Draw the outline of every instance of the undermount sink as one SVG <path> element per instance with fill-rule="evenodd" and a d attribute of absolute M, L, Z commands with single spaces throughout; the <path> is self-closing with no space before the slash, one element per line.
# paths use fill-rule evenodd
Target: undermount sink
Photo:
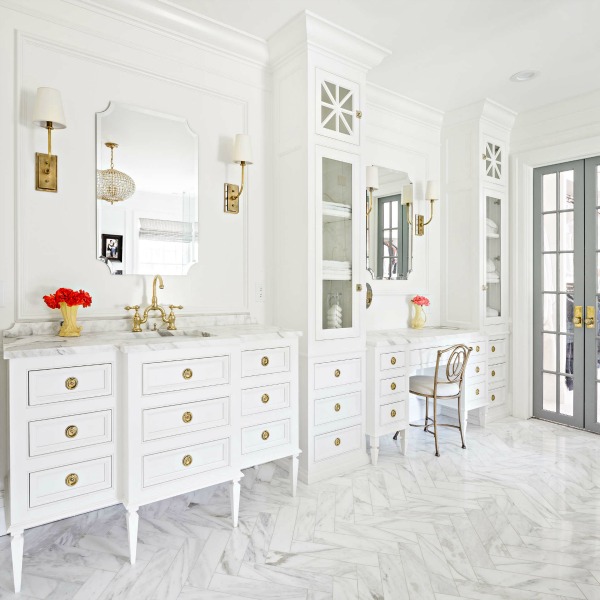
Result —
<path fill-rule="evenodd" d="M 158 331 L 150 333 L 157 333 L 163 337 L 177 336 L 200 337 L 215 337 L 215 334 L 206 331 L 198 330 L 175 330 L 159 329 Z"/>
<path fill-rule="evenodd" d="M 151 339 L 175 337 L 190 337 L 203 338 L 214 337 L 216 335 L 202 330 L 173 330 L 171 331 L 166 329 L 149 330 L 138 332 L 127 331 L 111 332 L 110 336 L 113 340 L 124 341 L 144 340 Z"/>

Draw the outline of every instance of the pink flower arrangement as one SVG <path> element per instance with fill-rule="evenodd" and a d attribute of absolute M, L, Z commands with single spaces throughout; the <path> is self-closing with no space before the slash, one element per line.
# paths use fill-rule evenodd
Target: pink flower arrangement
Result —
<path fill-rule="evenodd" d="M 431 305 L 429 299 L 423 296 L 416 295 L 416 296 L 411 299 L 411 302 L 416 305 L 421 306 L 427 306 Z"/>
<path fill-rule="evenodd" d="M 89 293 L 83 290 L 78 291 L 66 288 L 60 288 L 53 294 L 43 296 L 43 299 L 47 306 L 52 309 L 56 309 L 60 308 L 60 304 L 64 302 L 68 307 L 79 305 L 85 308 L 90 306 L 92 302 L 92 299 Z"/>

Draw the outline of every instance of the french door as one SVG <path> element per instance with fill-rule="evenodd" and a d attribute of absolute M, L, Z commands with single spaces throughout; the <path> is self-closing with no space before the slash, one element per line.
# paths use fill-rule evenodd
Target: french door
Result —
<path fill-rule="evenodd" d="M 534 169 L 534 323 L 534 416 L 600 433 L 600 421 L 598 397 L 600 390 L 600 372 L 597 367 L 600 356 L 600 331 L 596 323 L 596 314 L 600 304 L 600 234 L 599 223 L 600 157 Z"/>

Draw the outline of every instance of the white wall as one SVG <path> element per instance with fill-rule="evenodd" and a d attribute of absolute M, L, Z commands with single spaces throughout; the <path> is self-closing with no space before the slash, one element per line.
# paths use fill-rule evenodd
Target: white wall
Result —
<path fill-rule="evenodd" d="M 531 326 L 533 315 L 532 269 L 533 263 L 532 233 L 533 223 L 533 168 L 600 155 L 600 90 L 518 115 L 512 132 L 510 169 L 512 206 L 510 229 L 511 233 L 511 313 L 513 317 L 512 353 L 513 416 L 523 418 L 531 417 L 533 408 L 532 402 L 533 396 L 532 381 L 533 365 L 532 361 L 533 343 Z"/>
<path fill-rule="evenodd" d="M 443 113 L 374 85 L 368 83 L 366 117 L 370 120 L 365 147 L 365 163 L 407 172 L 413 184 L 415 201 L 414 212 L 429 218 L 429 203 L 424 200 L 426 180 L 440 178 L 440 134 Z M 432 304 L 426 310 L 428 325 L 440 324 L 440 225 L 442 219 L 438 202 L 433 220 L 425 229 L 425 235 L 421 237 L 413 236 L 413 270 L 406 281 L 373 281 L 368 273 L 367 278 L 373 289 L 373 302 L 367 313 L 367 330 L 402 328 L 408 327 L 411 310 L 410 299 L 416 294 L 428 296 Z"/>
<path fill-rule="evenodd" d="M 269 77 L 266 68 L 266 43 L 197 19 L 180 36 L 167 29 L 171 24 L 163 17 L 153 26 L 121 14 L 109 15 L 100 4 L 87 11 L 80 2 L 56 0 L 5 0 L 0 7 L 0 124 L 3 134 L 0 156 L 0 330 L 8 328 L 17 320 L 45 320 L 59 316 L 44 305 L 41 296 L 62 286 L 86 289 L 93 297 L 92 307 L 80 312 L 81 318 L 125 317 L 124 305 L 148 302 L 149 276 L 114 277 L 96 257 L 95 148 L 95 113 L 103 110 L 113 100 L 184 117 L 199 136 L 199 261 L 186 277 L 167 277 L 159 301 L 185 305 L 183 313 L 250 312 L 259 322 L 267 319 L 269 302 L 254 302 L 256 282 L 267 283 L 268 230 L 270 117 Z M 32 107 L 37 86 L 55 87 L 61 91 L 68 127 L 53 134 L 53 153 L 58 154 L 58 193 L 35 192 L 34 161 L 36 151 L 46 152 L 46 130 L 31 124 Z M 240 168 L 231 161 L 232 139 L 238 132 L 248 132 L 253 138 L 254 164 L 250 167 L 239 216 L 223 213 L 223 183 L 239 183 Z M 6 376 L 2 368 L 0 421 L 6 423 Z M 0 482 L 6 471 L 5 432 L 1 427 Z M 221 40 L 218 47 L 212 45 L 216 36 Z"/>

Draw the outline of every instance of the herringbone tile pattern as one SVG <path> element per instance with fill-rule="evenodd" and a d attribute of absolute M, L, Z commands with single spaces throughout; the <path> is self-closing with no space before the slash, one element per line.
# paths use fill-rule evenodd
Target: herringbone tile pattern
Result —
<path fill-rule="evenodd" d="M 123 507 L 116 507 L 27 531 L 22 600 L 36 599 L 111 600 L 230 600 L 265 599 L 312 600 L 395 599 L 428 600 L 478 599 L 555 600 L 562 598 L 600 600 L 600 437 L 543 422 L 506 420 L 482 429 L 470 427 L 467 451 L 461 451 L 455 430 L 443 430 L 440 459 L 433 457 L 432 438 L 419 430 L 412 430 L 410 453 L 405 458 L 391 439 L 383 440 L 378 467 L 368 467 L 310 487 L 300 484 L 297 498 L 290 498 L 286 471 L 272 464 L 245 472 L 239 529 L 230 527 L 228 490 L 225 485 L 141 508 L 138 565 L 129 566 Z M 0 598 L 12 598 L 9 538 L 0 538 Z"/>

